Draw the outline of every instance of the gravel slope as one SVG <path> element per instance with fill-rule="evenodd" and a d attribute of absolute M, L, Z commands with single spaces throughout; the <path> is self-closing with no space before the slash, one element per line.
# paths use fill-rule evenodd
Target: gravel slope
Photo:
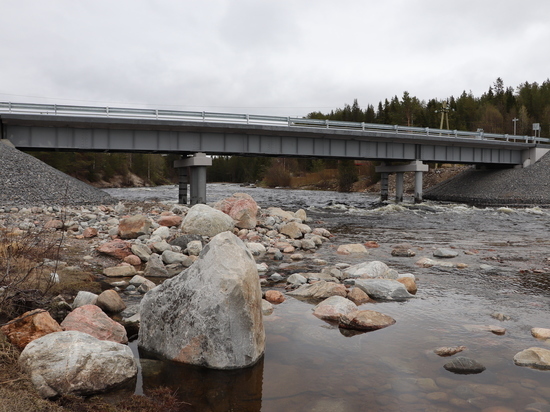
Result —
<path fill-rule="evenodd" d="M 111 204 L 118 201 L 102 190 L 95 188 L 65 174 L 51 167 L 37 159 L 6 144 L 0 143 L 0 207 L 45 206 L 53 206 L 95 204 Z"/>
<path fill-rule="evenodd" d="M 523 206 L 534 205 L 550 207 L 550 153 L 547 153 L 540 161 L 528 168 L 489 170 L 478 170 L 471 168 L 450 179 L 439 184 L 427 190 L 423 197 L 429 200 L 460 202 L 480 206 Z"/>

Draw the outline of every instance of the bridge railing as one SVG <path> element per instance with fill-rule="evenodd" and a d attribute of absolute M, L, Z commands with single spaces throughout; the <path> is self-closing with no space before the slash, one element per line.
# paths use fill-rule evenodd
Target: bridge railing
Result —
<path fill-rule="evenodd" d="M 371 132 L 377 132 L 383 135 L 389 133 L 416 136 L 428 136 L 454 139 L 459 138 L 463 139 L 492 140 L 511 142 L 549 143 L 550 139 L 530 136 L 485 133 L 481 131 L 473 132 L 415 127 L 366 123 L 325 120 L 278 116 L 197 111 L 188 111 L 157 109 L 129 108 L 93 106 L 83 106 L 25 103 L 0 102 L 0 112 L 51 115 L 78 116 L 94 116 L 120 118 L 137 118 L 167 120 L 185 120 L 192 121 L 268 125 L 307 128 L 316 128 Z"/>

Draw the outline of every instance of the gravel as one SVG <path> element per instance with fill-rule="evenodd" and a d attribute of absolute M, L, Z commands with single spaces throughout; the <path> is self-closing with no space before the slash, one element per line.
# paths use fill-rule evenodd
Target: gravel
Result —
<path fill-rule="evenodd" d="M 516 168 L 493 170 L 477 170 L 473 167 L 448 180 L 441 183 L 427 190 L 423 197 L 428 200 L 447 201 L 465 203 L 477 206 L 545 206 L 550 207 L 550 152 L 529 168 Z"/>
<path fill-rule="evenodd" d="M 0 207 L 65 206 L 111 204 L 118 201 L 102 190 L 95 188 L 65 174 L 51 167 L 32 156 L 24 153 L 6 144 L 0 143 Z"/>

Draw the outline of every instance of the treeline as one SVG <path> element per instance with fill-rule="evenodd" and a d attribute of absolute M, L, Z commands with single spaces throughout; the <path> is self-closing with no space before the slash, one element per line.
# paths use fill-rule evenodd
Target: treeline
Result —
<path fill-rule="evenodd" d="M 142 183 L 146 185 L 157 185 L 166 184 L 177 181 L 177 172 L 172 166 L 175 159 L 179 159 L 181 156 L 139 153 L 99 153 L 77 152 L 31 152 L 34 156 L 53 167 L 65 173 L 88 183 L 104 186 L 114 185 L 119 186 L 133 186 L 137 183 Z M 136 175 L 142 182 L 136 182 Z"/>
<path fill-rule="evenodd" d="M 453 130 L 475 131 L 481 129 L 488 133 L 514 134 L 525 135 L 533 135 L 533 123 L 540 123 L 542 137 L 550 135 L 550 79 L 541 84 L 525 82 L 514 88 L 505 86 L 502 78 L 498 78 L 479 98 L 465 91 L 459 97 L 451 96 L 444 100 L 433 99 L 422 101 L 405 91 L 400 99 L 396 96 L 378 103 L 376 108 L 370 104 L 361 109 L 356 98 L 352 105 L 346 104 L 327 113 L 313 112 L 308 114 L 306 118 L 437 128 L 441 127 L 441 115 L 444 101 L 447 105 L 449 128 Z M 93 184 L 106 185 L 110 183 L 129 186 L 135 185 L 135 175 L 146 185 L 177 183 L 177 173 L 172 166 L 178 155 L 109 153 L 73 153 L 45 152 L 33 154 L 47 163 L 68 174 Z M 228 156 L 215 156 L 213 160 L 213 165 L 207 169 L 207 178 L 209 182 L 261 183 L 267 186 L 290 186 L 293 178 L 326 170 L 337 171 L 339 190 L 347 191 L 359 177 L 353 160 L 306 159 Z M 448 127 L 445 120 L 443 128 Z"/>
<path fill-rule="evenodd" d="M 352 105 L 347 104 L 342 108 L 333 110 L 329 113 L 313 112 L 308 114 L 307 118 L 336 120 L 436 128 L 441 127 L 441 112 L 444 101 L 448 102 L 449 129 L 453 130 L 474 131 L 481 129 L 489 133 L 513 134 L 515 125 L 517 135 L 533 135 L 533 123 L 539 123 L 541 128 L 541 136 L 548 136 L 550 132 L 550 80 L 546 80 L 542 84 L 525 82 L 514 88 L 505 86 L 502 78 L 497 78 L 493 85 L 479 97 L 465 91 L 458 97 L 452 96 L 444 100 L 433 99 L 422 101 L 405 91 L 400 99 L 396 96 L 378 103 L 377 108 L 370 104 L 363 110 L 355 99 Z M 446 128 L 446 120 L 442 127 Z"/>

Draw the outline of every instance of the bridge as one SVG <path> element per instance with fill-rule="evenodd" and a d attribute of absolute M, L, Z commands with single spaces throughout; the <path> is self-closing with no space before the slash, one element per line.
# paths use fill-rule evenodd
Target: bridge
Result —
<path fill-rule="evenodd" d="M 401 202 L 403 195 L 403 172 L 415 172 L 415 201 L 422 200 L 422 173 L 428 170 L 426 163 L 457 163 L 504 167 L 529 167 L 548 151 L 550 139 L 530 136 L 506 135 L 425 128 L 262 115 L 150 109 L 0 102 L 0 138 L 9 140 L 16 148 L 29 151 L 69 151 L 174 153 L 183 156 L 174 165 L 180 171 L 180 203 L 187 203 L 187 185 L 190 184 L 191 204 L 206 202 L 206 167 L 212 164 L 209 155 L 238 155 L 329 158 L 382 161 L 376 170 L 382 174 L 382 199 L 388 199 L 388 174 L 396 173 L 396 200 Z M 391 162 L 408 163 L 395 165 Z"/>

